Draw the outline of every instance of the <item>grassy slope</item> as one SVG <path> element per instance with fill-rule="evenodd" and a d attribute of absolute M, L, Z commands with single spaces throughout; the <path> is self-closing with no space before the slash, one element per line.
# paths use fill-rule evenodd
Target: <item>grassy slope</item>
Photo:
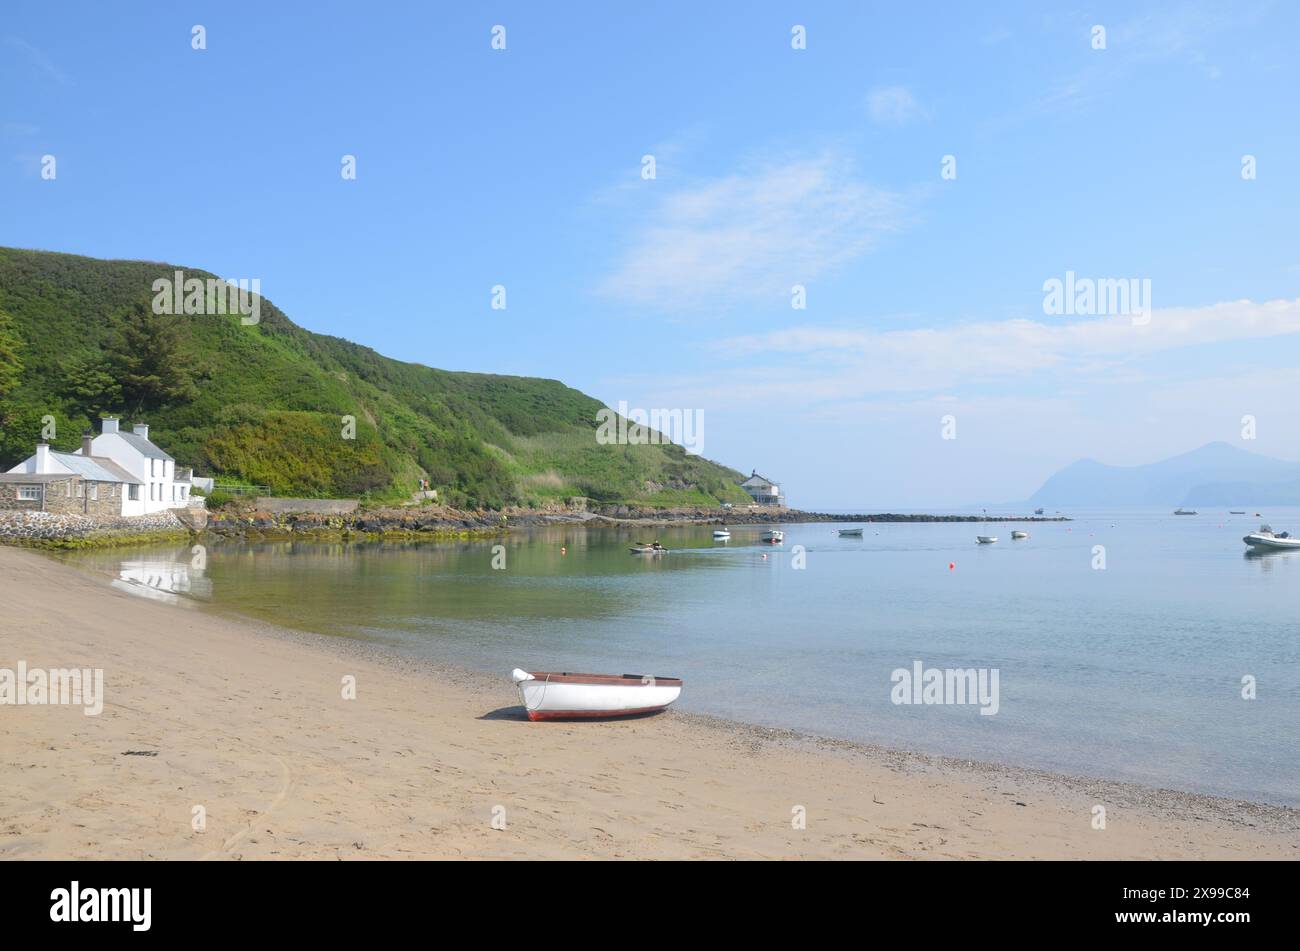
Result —
<path fill-rule="evenodd" d="M 278 494 L 406 496 L 425 475 L 451 503 L 494 507 L 512 503 L 535 504 L 575 496 L 663 505 L 745 501 L 739 472 L 687 454 L 674 445 L 601 446 L 595 440 L 597 401 L 554 380 L 445 371 L 389 359 L 366 347 L 303 330 L 264 298 L 259 326 L 242 326 L 236 316 L 182 316 L 186 350 L 195 368 L 199 394 L 192 400 L 148 409 L 152 437 L 184 464 L 229 480 L 269 485 Z M 30 453 L 46 413 L 58 421 L 56 448 L 74 448 L 97 414 L 93 399 L 69 392 L 67 368 L 107 354 L 134 302 L 150 302 L 155 278 L 172 276 L 175 266 L 148 262 L 107 261 L 54 253 L 0 249 L 0 311 L 7 312 L 21 342 L 22 383 L 0 403 L 0 464 L 6 468 Z M 356 416 L 356 439 L 341 439 L 342 416 Z M 213 277 L 207 272 L 185 269 L 186 277 Z M 98 408 L 124 414 L 129 407 L 113 405 Z"/>

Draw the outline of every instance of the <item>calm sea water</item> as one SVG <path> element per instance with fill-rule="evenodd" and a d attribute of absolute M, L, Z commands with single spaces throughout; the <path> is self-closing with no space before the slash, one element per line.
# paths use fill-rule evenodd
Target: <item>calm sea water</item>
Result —
<path fill-rule="evenodd" d="M 737 526 L 729 543 L 713 543 L 710 528 L 663 528 L 636 531 L 558 527 L 476 543 L 357 544 L 287 543 L 210 545 L 202 568 L 187 547 L 82 553 L 62 556 L 82 567 L 109 573 L 119 586 L 192 599 L 211 609 L 332 635 L 377 640 L 399 651 L 507 675 L 511 667 L 645 673 L 685 677 L 680 707 L 746 721 L 918 750 L 1300 806 L 1300 552 L 1247 558 L 1240 538 L 1261 519 L 1218 512 L 1177 518 L 1167 513 L 1095 512 L 1063 524 L 866 524 L 861 539 L 840 538 L 831 524 L 787 525 L 784 546 L 760 545 L 760 526 Z M 998 669 L 999 710 L 982 716 L 977 705 L 899 705 L 891 702 L 891 673 L 919 661 L 927 667 Z M 628 554 L 630 540 L 659 537 L 672 553 L 650 558 Z M 1275 528 L 1300 533 L 1300 509 L 1265 513 Z M 505 570 L 492 569 L 494 543 L 505 545 Z M 1242 699 L 1243 677 L 1256 678 L 1257 699 Z M 976 533 L 999 535 L 996 545 L 976 545 Z M 1028 529 L 1030 539 L 1012 542 L 1012 527 Z M 1095 546 L 1104 546 L 1105 568 L 1099 570 Z"/>

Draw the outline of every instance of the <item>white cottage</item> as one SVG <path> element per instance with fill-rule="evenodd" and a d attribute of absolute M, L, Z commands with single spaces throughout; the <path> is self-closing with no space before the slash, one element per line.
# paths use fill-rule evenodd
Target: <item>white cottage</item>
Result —
<path fill-rule="evenodd" d="M 81 448 L 75 453 L 58 452 L 43 443 L 37 445 L 35 453 L 9 471 L 16 474 L 80 476 L 78 481 L 69 483 L 86 503 L 83 508 L 88 512 L 94 508 L 100 514 L 118 514 L 128 516 L 147 514 L 173 508 L 183 508 L 189 505 L 192 474 L 190 469 L 177 469 L 173 458 L 150 441 L 146 424 L 136 424 L 131 433 L 120 432 L 118 419 L 104 418 L 100 435 L 85 434 Z M 39 490 L 38 479 L 31 484 L 19 486 L 19 500 L 35 500 L 33 490 Z M 113 504 L 102 504 L 111 499 Z"/>
<path fill-rule="evenodd" d="M 779 485 L 760 475 L 754 470 L 750 478 L 741 483 L 741 487 L 759 504 L 770 505 L 785 505 L 785 499 L 780 489 Z"/>
<path fill-rule="evenodd" d="M 128 514 L 131 498 L 139 496 L 142 485 L 133 475 L 111 459 L 91 452 L 92 435 L 86 434 L 79 453 L 56 452 L 47 443 L 38 443 L 35 453 L 0 477 L 5 489 L 14 488 L 13 494 L 0 490 L 0 507 L 55 512 L 107 516 Z"/>
<path fill-rule="evenodd" d="M 119 419 L 104 417 L 100 434 L 90 443 L 91 455 L 110 458 L 139 481 L 138 498 L 129 498 L 122 514 L 142 514 L 188 506 L 193 473 L 188 469 L 178 469 L 173 458 L 149 440 L 149 425 L 141 423 L 135 424 L 130 434 L 119 430 Z"/>

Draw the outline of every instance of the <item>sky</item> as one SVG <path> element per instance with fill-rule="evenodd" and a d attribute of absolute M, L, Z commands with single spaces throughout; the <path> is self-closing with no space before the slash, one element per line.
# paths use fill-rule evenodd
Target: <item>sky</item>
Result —
<path fill-rule="evenodd" d="M 1054 470 L 1085 456 L 1121 466 L 1151 462 L 1218 440 L 1278 458 L 1300 459 L 1300 64 L 1300 8 L 1291 3 L 901 4 L 849 2 L 465 3 L 9 3 L 0 24 L 0 245 L 159 261 L 260 281 L 263 294 L 300 325 L 434 367 L 557 378 L 611 405 L 687 410 L 703 420 L 703 456 L 780 480 L 792 505 L 826 509 L 954 507 L 1026 499 Z M 1071 273 L 1088 281 L 1134 280 L 1150 291 L 1146 313 L 1048 312 L 1046 285 Z M 355 156 L 355 179 L 343 177 L 343 156 Z"/>

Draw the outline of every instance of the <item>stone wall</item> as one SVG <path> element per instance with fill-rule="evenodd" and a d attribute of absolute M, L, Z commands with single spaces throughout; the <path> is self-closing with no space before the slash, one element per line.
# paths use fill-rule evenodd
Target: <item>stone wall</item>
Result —
<path fill-rule="evenodd" d="M 258 497 L 255 501 L 256 509 L 275 514 L 285 514 L 304 513 L 320 515 L 345 515 L 356 511 L 359 505 L 359 499 L 321 499 Z"/>
<path fill-rule="evenodd" d="M 88 517 L 80 514 L 30 511 L 0 510 L 0 539 L 19 540 L 23 539 L 36 540 L 73 539 L 186 531 L 185 527 L 172 510 L 137 516 Z"/>

